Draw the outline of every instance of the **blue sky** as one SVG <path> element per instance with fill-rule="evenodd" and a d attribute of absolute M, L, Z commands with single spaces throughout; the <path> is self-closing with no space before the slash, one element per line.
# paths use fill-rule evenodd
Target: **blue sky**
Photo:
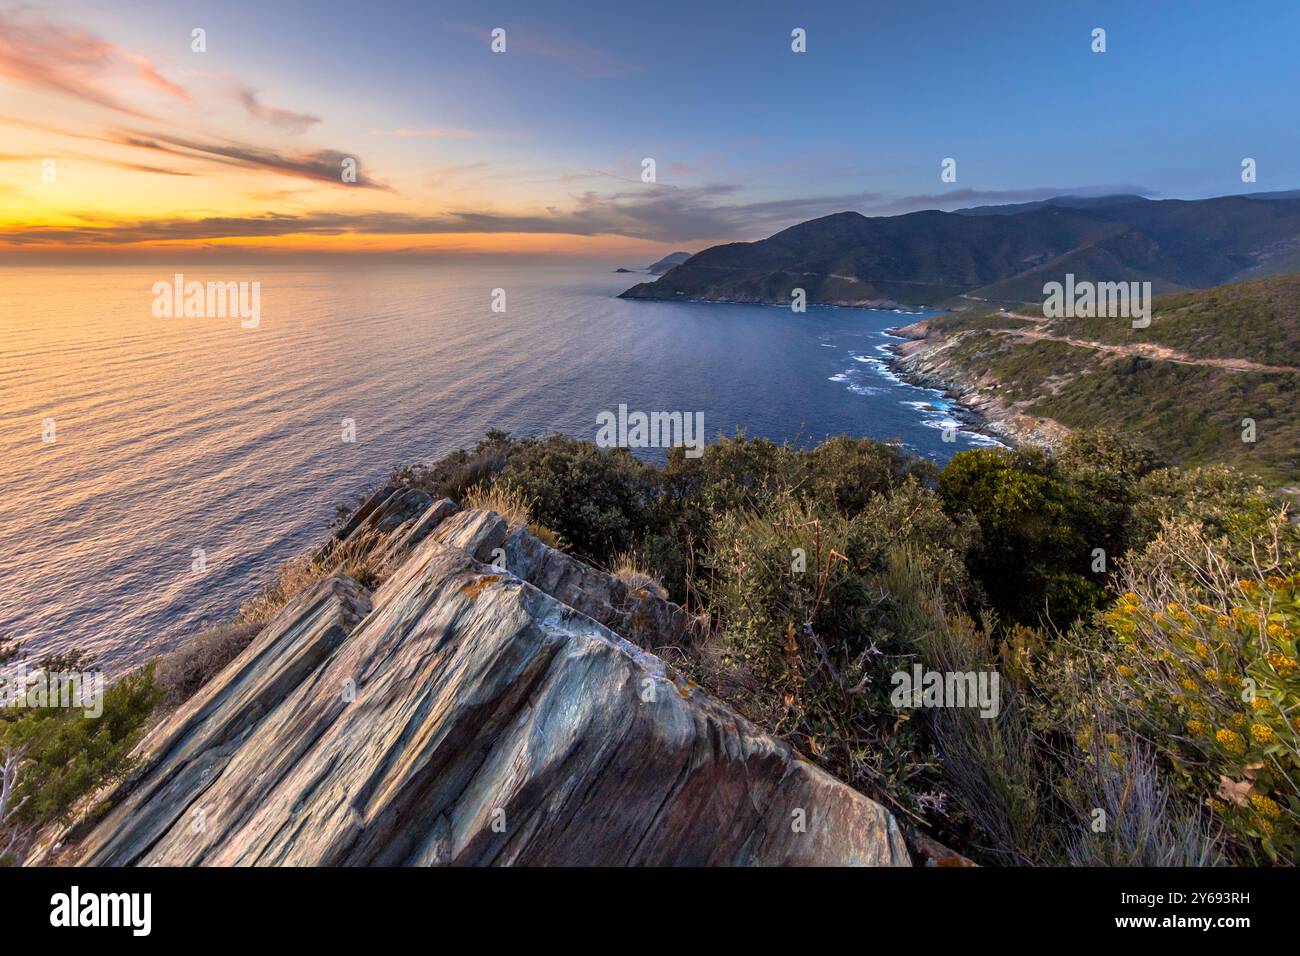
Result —
<path fill-rule="evenodd" d="M 188 194 L 206 217 L 338 213 L 354 229 L 372 228 L 380 215 L 420 215 L 411 235 L 469 234 L 582 236 L 581 251 L 640 243 L 649 250 L 757 237 L 809 217 L 848 208 L 874 214 L 1038 198 L 1064 190 L 1131 190 L 1157 197 L 1196 197 L 1300 187 L 1300 140 L 1294 110 L 1300 3 L 1134 2 L 611 3 L 169 2 L 1 4 L 8 21 L 97 38 L 186 90 L 165 108 L 144 110 L 164 127 L 265 152 L 359 156 L 378 184 L 364 203 L 320 187 L 282 190 L 260 183 L 131 185 L 149 196 L 138 216 L 151 222 L 183 218 Z M 0 114 L 75 132 L 106 123 L 76 100 L 0 60 Z M 234 84 L 257 98 L 239 114 L 224 100 Z M 649 191 L 639 180 L 641 158 L 655 158 L 659 182 Z M 188 48 L 191 29 L 204 27 L 209 48 L 200 58 Z M 1258 160 L 1258 183 L 1239 180 L 1244 156 Z M 488 31 L 506 29 L 507 53 L 489 51 Z M 957 159 L 957 183 L 940 182 L 940 161 Z M 807 53 L 791 52 L 790 31 L 807 29 Z M 1106 30 L 1106 53 L 1089 49 L 1096 26 Z M 67 203 L 84 202 L 85 194 L 63 193 Z M 115 208 L 108 220 L 132 219 Z"/>

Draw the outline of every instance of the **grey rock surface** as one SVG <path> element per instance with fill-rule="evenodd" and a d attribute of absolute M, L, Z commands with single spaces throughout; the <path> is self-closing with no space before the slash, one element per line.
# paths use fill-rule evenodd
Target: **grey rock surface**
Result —
<path fill-rule="evenodd" d="M 142 741 L 140 769 L 105 798 L 111 809 L 65 836 L 63 861 L 91 865 L 789 865 L 910 865 L 903 838 L 892 815 L 698 689 L 611 627 L 622 627 L 650 647 L 688 619 L 683 610 L 653 595 L 630 594 L 621 581 L 551 549 L 489 511 L 457 511 L 450 502 L 422 501 L 392 491 L 347 531 L 383 525 L 396 569 L 373 594 L 342 574 L 321 582 L 282 610 L 235 661 Z"/>

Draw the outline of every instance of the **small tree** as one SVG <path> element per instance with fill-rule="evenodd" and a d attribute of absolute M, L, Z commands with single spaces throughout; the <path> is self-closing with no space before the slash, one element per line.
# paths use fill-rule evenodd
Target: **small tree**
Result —
<path fill-rule="evenodd" d="M 18 816 L 28 800 L 27 796 L 19 797 L 17 793 L 20 768 L 26 763 L 24 747 L 2 746 L 0 750 L 0 865 L 9 865 L 16 854 L 22 851 L 32 831 L 32 827 L 21 823 Z"/>

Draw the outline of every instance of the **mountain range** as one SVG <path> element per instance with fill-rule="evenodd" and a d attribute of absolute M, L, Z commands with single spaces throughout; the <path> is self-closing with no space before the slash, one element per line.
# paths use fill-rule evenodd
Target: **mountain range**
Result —
<path fill-rule="evenodd" d="M 1010 305 L 1043 300 L 1043 285 L 1072 273 L 1079 282 L 1150 281 L 1155 294 L 1189 291 L 1254 278 L 1300 271 L 1300 195 L 1293 191 L 1195 200 L 1152 200 L 1134 195 L 1092 197 L 1064 196 L 1033 203 L 978 207 L 950 212 L 931 210 L 881 218 L 845 211 L 798 224 L 760 241 L 722 244 L 697 253 L 656 280 L 639 284 L 622 293 L 622 298 L 656 300 L 688 299 L 722 301 L 789 303 L 795 288 L 803 288 L 810 303 L 887 307 Z"/>

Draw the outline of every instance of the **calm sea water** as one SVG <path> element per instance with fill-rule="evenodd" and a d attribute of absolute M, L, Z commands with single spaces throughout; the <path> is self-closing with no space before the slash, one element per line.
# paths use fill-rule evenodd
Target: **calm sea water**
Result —
<path fill-rule="evenodd" d="M 807 444 L 838 433 L 900 440 L 936 460 L 991 439 L 963 432 L 954 444 L 940 440 L 952 413 L 938 393 L 898 382 L 881 362 L 885 328 L 911 320 L 891 312 L 812 308 L 804 315 L 766 306 L 625 302 L 614 296 L 640 278 L 593 268 L 396 267 L 337 271 L 285 267 L 176 269 L 131 267 L 0 269 L 0 632 L 26 642 L 30 651 L 85 648 L 114 670 L 132 665 L 228 614 L 270 578 L 277 565 L 323 537 L 336 506 L 381 481 L 398 463 L 431 459 L 472 444 L 491 426 L 522 436 L 558 431 L 593 439 L 601 410 L 702 411 L 708 436 L 742 427 L 752 435 Z M 176 271 L 199 281 L 261 281 L 261 325 L 244 330 L 237 319 L 154 319 L 151 286 Z M 506 313 L 490 311 L 491 289 L 506 289 Z M 355 420 L 356 443 L 341 441 L 344 418 Z M 196 547 L 206 552 L 206 572 L 192 570 Z M 41 441 L 46 419 L 55 420 L 55 443 Z"/>

